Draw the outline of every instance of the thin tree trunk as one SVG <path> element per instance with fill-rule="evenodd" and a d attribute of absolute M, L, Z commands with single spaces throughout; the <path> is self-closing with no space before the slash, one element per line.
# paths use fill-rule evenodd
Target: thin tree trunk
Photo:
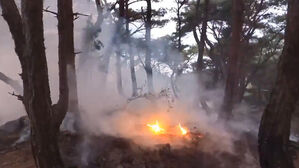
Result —
<path fill-rule="evenodd" d="M 236 95 L 237 86 L 238 80 L 238 64 L 240 52 L 239 47 L 240 49 L 241 43 L 241 37 L 243 21 L 243 14 L 244 4 L 243 0 L 233 0 L 233 7 L 232 14 L 233 18 L 232 35 L 232 41 L 230 47 L 230 55 L 228 63 L 228 74 L 226 82 L 223 105 L 224 114 L 222 114 L 225 118 L 229 118 L 231 117 L 234 103 L 234 98 Z"/>
<path fill-rule="evenodd" d="M 131 79 L 132 85 L 132 95 L 133 97 L 137 96 L 138 92 L 137 94 L 137 82 L 135 69 L 135 65 L 134 56 L 132 51 L 132 47 L 130 33 L 129 25 L 130 21 L 129 14 L 129 1 L 127 0 L 126 3 L 126 31 L 128 43 L 129 50 L 130 66 Z"/>
<path fill-rule="evenodd" d="M 135 65 L 134 56 L 132 52 L 132 48 L 130 44 L 129 46 L 129 50 L 130 60 L 130 70 L 131 74 L 132 88 L 132 95 L 133 97 L 137 96 L 138 92 L 137 94 L 137 81 L 135 69 Z"/>
<path fill-rule="evenodd" d="M 102 8 L 103 4 L 102 6 L 101 0 L 95 0 L 97 8 L 97 10 L 98 14 L 96 24 L 95 22 L 96 29 L 101 29 L 101 25 L 102 25 L 104 19 L 103 12 L 103 6 Z"/>
<path fill-rule="evenodd" d="M 59 66 L 63 67 L 60 72 L 60 84 L 59 86 L 63 87 L 68 86 L 69 88 L 69 103 L 68 107 L 69 107 L 68 111 L 76 113 L 78 113 L 79 109 L 78 104 L 77 83 L 76 76 L 75 59 L 74 44 L 74 32 L 73 13 L 72 4 L 73 6 L 72 0 L 59 0 L 57 1 L 58 9 L 58 23 L 59 45 L 59 55 L 60 61 L 64 60 L 63 57 L 67 58 L 66 59 L 66 63 L 62 62 L 59 62 Z M 68 81 L 64 77 L 63 73 L 67 73 L 68 77 Z M 69 65 L 64 69 L 65 64 Z M 64 88 L 59 88 L 62 89 L 66 89 Z M 63 82 L 68 82 L 66 83 Z"/>
<path fill-rule="evenodd" d="M 121 70 L 121 52 L 119 48 L 118 48 L 116 52 L 116 67 L 117 83 L 117 89 L 119 94 L 122 95 L 123 95 L 122 79 Z"/>
<path fill-rule="evenodd" d="M 146 30 L 145 38 L 146 40 L 146 46 L 147 44 L 146 50 L 145 65 L 145 69 L 147 77 L 148 92 L 151 93 L 155 92 L 154 91 L 153 80 L 153 72 L 151 64 L 151 44 L 150 46 L 151 40 L 151 21 L 152 13 L 151 0 L 146 0 L 147 4 L 146 22 L 145 24 Z"/>
<path fill-rule="evenodd" d="M 199 63 L 198 62 L 200 58 L 201 51 L 201 47 L 200 46 L 201 42 L 198 36 L 197 31 L 197 27 L 196 25 L 193 29 L 193 36 L 196 42 L 197 46 L 198 57 L 197 62 L 197 69 L 199 69 Z"/>
<path fill-rule="evenodd" d="M 117 84 L 117 89 L 119 94 L 121 95 L 125 94 L 123 92 L 122 80 L 121 67 L 121 60 L 122 52 L 121 45 L 123 41 L 124 37 L 123 39 L 124 32 L 123 34 L 123 28 L 125 13 L 125 0 L 120 0 L 119 3 L 119 20 L 117 24 L 117 32 L 115 33 L 118 33 L 116 40 L 116 49 L 117 47 L 116 56 L 116 66 Z"/>
<path fill-rule="evenodd" d="M 181 41 L 182 36 L 181 25 L 182 25 L 181 16 L 180 10 L 182 6 L 179 0 L 177 2 L 177 17 L 178 21 L 177 24 L 178 40 L 178 48 L 179 52 L 180 52 L 182 48 Z"/>
<path fill-rule="evenodd" d="M 177 70 L 173 70 L 173 71 L 170 78 L 171 85 L 173 93 L 175 97 L 175 98 L 179 98 L 179 97 L 176 90 L 177 90 L 175 84 L 175 71 Z"/>
<path fill-rule="evenodd" d="M 240 71 L 239 74 L 240 72 L 239 76 L 238 89 L 236 97 L 236 103 L 241 103 L 244 97 L 244 96 L 246 89 L 247 85 L 246 87 L 246 83 L 245 79 L 246 80 L 245 76 L 244 72 L 245 73 L 243 69 L 245 68 L 240 67 L 239 70 Z"/>
<path fill-rule="evenodd" d="M 292 158 L 288 150 L 292 114 L 295 110 L 299 97 L 299 80 L 298 76 L 299 68 L 299 18 L 299 0 L 289 0 L 288 5 L 287 24 L 286 28 L 284 48 L 278 66 L 278 76 L 273 90 L 271 94 L 270 101 L 263 114 L 259 131 L 259 145 L 260 163 L 262 168 L 292 168 L 294 167 Z"/>
<path fill-rule="evenodd" d="M 206 32 L 207 32 L 208 15 L 209 9 L 209 0 L 205 0 L 204 6 L 203 19 L 202 25 L 201 34 L 200 40 L 198 44 L 198 52 L 197 65 L 197 69 L 198 71 L 202 71 L 204 67 L 203 60 L 203 55 L 205 46 L 205 42 L 207 38 Z"/>

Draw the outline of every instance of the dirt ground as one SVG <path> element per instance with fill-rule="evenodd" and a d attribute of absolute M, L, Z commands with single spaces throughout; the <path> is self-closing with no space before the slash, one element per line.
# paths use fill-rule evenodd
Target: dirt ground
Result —
<path fill-rule="evenodd" d="M 8 150 L 6 150 L 0 151 L 0 167 L 3 168 L 35 168 L 35 166 L 33 158 L 31 154 L 31 147 L 29 142 L 26 142 Z"/>

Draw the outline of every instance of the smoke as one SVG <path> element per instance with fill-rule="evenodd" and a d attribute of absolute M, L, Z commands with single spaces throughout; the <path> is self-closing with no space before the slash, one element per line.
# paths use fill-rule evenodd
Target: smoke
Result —
<path fill-rule="evenodd" d="M 84 57 L 84 62 L 77 71 L 78 75 L 78 88 L 82 122 L 88 134 L 99 135 L 103 134 L 132 139 L 135 143 L 146 146 L 153 146 L 157 144 L 169 143 L 175 146 L 180 146 L 185 144 L 179 139 L 167 138 L 156 138 L 149 130 L 146 124 L 153 123 L 158 120 L 160 124 L 171 129 L 176 128 L 179 123 L 191 129 L 195 128 L 203 134 L 209 139 L 201 150 L 211 153 L 215 151 L 219 151 L 234 152 L 234 143 L 239 140 L 244 133 L 257 132 L 257 122 L 246 116 L 250 108 L 246 104 L 242 104 L 237 107 L 235 111 L 234 121 L 227 122 L 219 118 L 223 96 L 223 88 L 221 87 L 210 89 L 206 87 L 212 79 L 209 74 L 204 72 L 199 75 L 195 73 L 186 73 L 176 78 L 176 85 L 179 96 L 177 100 L 172 91 L 171 81 L 170 76 L 175 66 L 179 66 L 179 63 L 183 61 L 182 55 L 175 50 L 167 49 L 168 44 L 166 40 L 154 41 L 151 44 L 153 53 L 154 83 L 156 94 L 155 98 L 144 96 L 137 98 L 130 98 L 132 93 L 128 58 L 123 57 L 121 66 L 124 95 L 120 95 L 117 91 L 116 62 L 115 47 L 109 48 L 115 34 L 116 26 L 110 23 L 105 25 L 105 21 L 102 30 L 99 34 L 98 39 L 102 42 L 104 47 L 100 51 L 92 49 L 80 55 L 80 57 Z M 133 45 L 132 49 L 136 64 L 136 69 L 137 81 L 140 95 L 146 94 L 146 76 L 142 64 L 145 54 Z M 99 67 L 101 66 L 101 58 L 107 54 L 107 48 L 111 52 L 108 73 L 101 71 Z M 208 109 L 198 102 L 200 99 L 207 103 Z M 128 46 L 123 44 L 119 47 L 125 50 Z M 85 44 L 92 44 L 84 42 L 83 48 L 89 48 Z"/>
<path fill-rule="evenodd" d="M 219 117 L 223 95 L 223 88 L 207 89 L 206 85 L 211 81 L 209 74 L 204 73 L 199 75 L 195 73 L 182 74 L 176 78 L 176 85 L 180 99 L 176 99 L 172 91 L 171 80 L 170 76 L 175 66 L 179 66 L 183 59 L 182 55 L 174 50 L 168 49 L 161 56 L 155 55 L 169 46 L 165 41 L 154 42 L 150 45 L 153 52 L 154 85 L 156 93 L 156 98 L 142 96 L 132 100 L 131 95 L 132 91 L 131 86 L 130 70 L 127 57 L 122 58 L 121 67 L 124 95 L 120 95 L 117 91 L 115 46 L 110 48 L 115 34 L 116 26 L 110 22 L 114 17 L 108 16 L 102 26 L 102 30 L 97 38 L 104 46 L 99 50 L 95 50 L 92 40 L 97 40 L 89 37 L 86 27 L 87 20 L 94 24 L 97 16 L 95 4 L 81 0 L 74 0 L 74 11 L 83 13 L 90 12 L 90 17 L 82 17 L 75 21 L 75 46 L 77 52 L 82 51 L 77 60 L 78 64 L 77 75 L 79 101 L 82 124 L 87 134 L 101 135 L 103 134 L 128 138 L 141 145 L 148 146 L 164 143 L 170 143 L 177 147 L 185 144 L 180 140 L 166 138 L 162 139 L 153 137 L 146 124 L 155 122 L 157 119 L 163 125 L 175 128 L 179 123 L 186 127 L 200 131 L 208 139 L 201 150 L 208 152 L 221 151 L 234 152 L 234 142 L 240 139 L 244 132 L 257 132 L 256 117 L 248 118 L 247 114 L 250 108 L 245 104 L 240 105 L 235 111 L 235 120 L 228 123 Z M 44 18 L 46 51 L 48 64 L 50 85 L 53 102 L 57 101 L 58 95 L 58 85 L 57 26 L 57 19 L 49 13 L 45 13 Z M 0 47 L 1 53 L 0 70 L 15 79 L 19 79 L 20 67 L 13 48 L 13 44 L 5 22 L 1 16 L 0 21 L 0 32 L 4 37 L 0 39 Z M 8 87 L 0 83 L 0 124 L 6 121 L 25 114 L 21 103 L 14 98 L 7 94 Z M 146 94 L 146 75 L 142 64 L 144 60 L 144 53 L 137 48 L 135 43 L 132 50 L 136 64 L 136 72 L 139 95 Z M 101 60 L 106 54 L 110 54 L 108 73 L 101 71 Z M 45 1 L 45 6 L 50 6 L 50 10 L 56 10 L 56 1 Z M 201 104 L 198 100 L 204 100 L 208 106 L 208 110 Z M 83 143 L 82 148 L 84 155 L 89 155 Z M 68 122 L 64 122 L 64 128 L 72 129 Z M 252 156 L 248 153 L 248 163 L 252 163 Z M 73 122 L 71 114 L 68 114 L 66 118 Z M 125 50 L 128 46 L 123 44 L 119 47 Z M 161 63 L 164 58 L 169 58 Z"/>

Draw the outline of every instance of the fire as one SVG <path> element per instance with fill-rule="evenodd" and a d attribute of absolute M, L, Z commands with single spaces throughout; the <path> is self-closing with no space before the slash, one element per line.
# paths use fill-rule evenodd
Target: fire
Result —
<path fill-rule="evenodd" d="M 162 134 L 173 135 L 183 135 L 183 136 L 188 134 L 189 131 L 188 130 L 186 127 L 184 127 L 179 123 L 177 128 L 179 129 L 179 132 L 178 132 L 173 129 L 171 129 L 167 131 L 163 128 L 161 126 L 158 121 L 157 119 L 156 122 L 153 124 L 147 124 L 147 125 L 154 134 L 158 135 Z"/>
<path fill-rule="evenodd" d="M 152 131 L 156 134 L 161 134 L 165 133 L 165 129 L 162 128 L 159 124 L 158 120 L 157 119 L 155 124 L 147 124 L 147 126 L 151 128 Z"/>
<path fill-rule="evenodd" d="M 182 127 L 180 123 L 179 122 L 179 127 L 182 134 L 182 135 L 186 135 L 188 132 L 186 128 Z"/>

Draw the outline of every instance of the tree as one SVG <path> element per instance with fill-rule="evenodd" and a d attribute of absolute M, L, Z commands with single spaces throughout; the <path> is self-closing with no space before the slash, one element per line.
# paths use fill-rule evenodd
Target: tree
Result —
<path fill-rule="evenodd" d="M 66 114 L 68 107 L 69 96 L 67 74 L 67 57 L 60 55 L 64 52 L 59 51 L 59 72 L 60 80 L 59 99 L 57 104 L 52 105 L 50 94 L 46 56 L 44 43 L 43 24 L 43 1 L 36 0 L 22 1 L 21 5 L 22 11 L 22 18 L 14 1 L 0 0 L 3 16 L 6 21 L 7 22 L 15 44 L 15 50 L 19 58 L 22 70 L 21 76 L 23 81 L 23 96 L 18 96 L 23 103 L 30 120 L 31 132 L 31 140 L 33 156 L 37 167 L 40 168 L 60 168 L 64 167 L 61 159 L 57 140 L 60 126 Z M 64 47 L 59 46 L 62 50 Z"/>
<path fill-rule="evenodd" d="M 197 43 L 198 51 L 197 65 L 197 69 L 198 71 L 202 71 L 204 67 L 203 59 L 203 55 L 205 46 L 205 44 L 207 37 L 206 33 L 207 33 L 208 16 L 209 10 L 209 0 L 205 0 L 204 5 L 204 9 L 202 19 L 202 25 L 201 32 L 200 41 L 198 41 L 198 38 L 195 38 Z M 194 31 L 194 36 L 198 36 L 196 34 L 196 27 Z M 199 6 L 195 7 L 197 8 L 196 10 L 198 10 L 198 9 Z M 199 1 L 198 2 L 197 1 L 198 5 L 200 0 L 197 0 Z"/>
<path fill-rule="evenodd" d="M 134 56 L 132 50 L 131 38 L 130 33 L 130 15 L 129 0 L 127 0 L 125 4 L 126 10 L 126 36 L 129 49 L 128 50 L 130 66 L 131 77 L 132 87 L 132 95 L 133 97 L 137 96 L 137 82 L 135 69 L 135 65 Z"/>
<path fill-rule="evenodd" d="M 74 39 L 74 25 L 73 21 L 74 19 L 74 15 L 72 7 L 73 5 L 72 0 L 58 0 L 57 2 L 58 8 L 58 12 L 57 14 L 58 20 L 59 50 L 59 60 L 64 60 L 63 57 L 65 57 L 67 62 L 66 63 L 62 62 L 59 62 L 59 66 L 65 66 L 64 64 L 68 65 L 65 73 L 61 71 L 59 72 L 63 74 L 67 73 L 68 77 L 68 81 L 66 80 L 61 78 L 64 78 L 64 75 L 59 75 L 60 78 L 60 84 L 59 86 L 66 86 L 68 85 L 69 89 L 69 107 L 68 111 L 73 112 L 74 112 L 77 116 L 79 111 L 78 102 L 77 86 L 76 69 L 75 62 Z M 66 81 L 69 83 L 67 84 L 61 83 L 61 82 L 65 82 Z M 65 88 L 61 88 L 59 89 L 63 89 Z"/>
<path fill-rule="evenodd" d="M 299 18 L 299 2 L 296 0 L 288 0 L 287 19 L 287 24 L 285 34 L 285 42 L 282 54 L 278 66 L 278 72 L 276 82 L 271 94 L 270 101 L 266 107 L 261 120 L 258 139 L 259 139 L 259 147 L 260 163 L 262 168 L 290 168 L 294 167 L 291 155 L 288 150 L 291 122 L 291 118 L 296 106 L 299 96 L 299 80 L 298 76 L 299 68 L 299 24 L 297 21 Z"/>
<path fill-rule="evenodd" d="M 241 37 L 243 22 L 243 16 L 244 4 L 243 0 L 233 0 L 233 5 L 232 16 L 233 20 L 232 35 L 232 39 L 230 47 L 230 54 L 228 64 L 228 74 L 226 82 L 223 105 L 224 115 L 227 118 L 231 116 L 232 111 L 234 103 L 234 97 L 236 93 L 238 76 L 238 65 L 240 53 L 241 41 Z"/>
<path fill-rule="evenodd" d="M 183 47 L 182 49 L 182 44 L 181 40 L 182 36 L 182 22 L 181 11 L 183 7 L 187 2 L 187 0 L 175 0 L 177 6 L 175 10 L 176 14 L 176 18 L 173 20 L 177 21 L 177 26 L 176 31 L 178 40 L 177 38 L 177 47 L 179 51 L 182 51 Z"/>
<path fill-rule="evenodd" d="M 145 24 L 146 32 L 145 37 L 147 45 L 146 50 L 145 65 L 145 69 L 147 77 L 148 92 L 151 93 L 155 92 L 154 91 L 153 80 L 153 72 L 151 64 L 151 45 L 150 47 L 151 39 L 151 32 L 152 22 L 151 24 L 152 13 L 151 0 L 146 0 L 147 6 L 146 15 Z"/>
<path fill-rule="evenodd" d="M 114 33 L 118 33 L 118 34 L 115 39 L 116 41 L 116 48 L 117 46 L 116 53 L 116 65 L 117 83 L 117 88 L 120 95 L 123 95 L 122 77 L 121 72 L 121 62 L 122 52 L 121 45 L 124 38 L 123 38 L 124 36 L 123 29 L 125 17 L 125 0 L 121 0 L 117 3 L 119 3 L 119 19 L 116 26 L 117 26 L 117 31 Z"/>

